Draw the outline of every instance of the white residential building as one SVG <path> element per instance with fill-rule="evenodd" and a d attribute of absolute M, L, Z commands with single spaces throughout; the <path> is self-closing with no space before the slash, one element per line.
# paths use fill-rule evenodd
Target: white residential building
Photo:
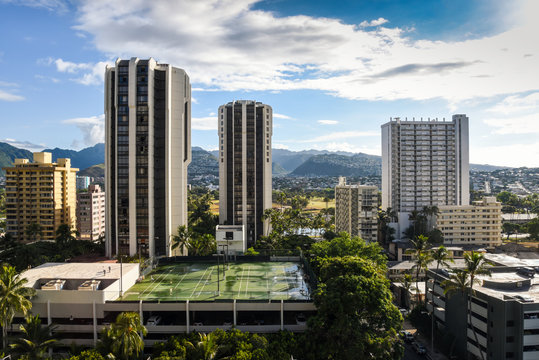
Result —
<path fill-rule="evenodd" d="M 272 122 L 272 108 L 262 103 L 248 100 L 238 100 L 219 107 L 218 114 L 219 158 L 219 223 L 223 225 L 244 225 L 247 242 L 247 246 L 252 246 L 260 236 L 267 234 L 269 223 L 261 219 L 265 210 L 272 207 L 272 156 L 271 152 Z"/>
<path fill-rule="evenodd" d="M 496 201 L 496 197 L 486 197 L 480 201 L 476 201 L 471 205 L 447 205 L 439 207 L 440 212 L 437 218 L 437 227 L 442 233 L 444 237 L 444 244 L 451 245 L 476 245 L 488 247 L 496 246 L 502 244 L 502 224 L 501 203 Z"/>
<path fill-rule="evenodd" d="M 134 255 L 140 253 L 150 256 L 176 255 L 171 252 L 169 239 L 179 225 L 187 225 L 187 168 L 191 160 L 191 88 L 189 78 L 185 71 L 167 64 L 159 64 L 153 59 L 144 60 L 132 58 L 128 60 L 117 59 L 114 67 L 107 67 L 105 77 L 105 118 L 106 142 L 105 177 L 107 208 L 106 249 L 108 257 L 120 254 Z"/>
<path fill-rule="evenodd" d="M 410 224 L 408 217 L 411 211 L 420 210 L 425 206 L 460 205 L 469 205 L 469 140 L 468 127 L 469 119 L 464 115 L 453 115 L 452 121 L 444 121 L 432 120 L 425 121 L 393 119 L 382 126 L 382 209 L 390 208 L 397 212 L 398 220 L 397 239 Z"/>
<path fill-rule="evenodd" d="M 343 231 L 347 232 L 352 236 L 358 236 L 368 242 L 377 242 L 378 214 L 378 188 L 375 186 L 368 186 L 356 184 L 347 184 L 345 177 L 340 177 L 339 182 L 335 189 L 336 208 L 335 209 L 335 229 L 337 233 Z"/>
<path fill-rule="evenodd" d="M 105 234 L 105 194 L 102 190 L 99 185 L 94 184 L 89 186 L 87 192 L 81 192 L 77 194 L 77 228 L 81 240 L 97 241 L 102 236 Z"/>

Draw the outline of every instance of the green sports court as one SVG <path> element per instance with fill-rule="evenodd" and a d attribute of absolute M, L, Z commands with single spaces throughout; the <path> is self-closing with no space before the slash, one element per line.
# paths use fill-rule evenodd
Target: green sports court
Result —
<path fill-rule="evenodd" d="M 218 279 L 218 263 L 173 263 L 159 266 L 139 282 L 126 291 L 120 300 L 166 301 L 199 300 L 234 299 L 241 300 L 310 300 L 309 291 L 303 276 L 304 273 L 299 263 L 291 262 L 251 262 L 249 263 L 235 263 L 219 264 L 219 282 Z"/>

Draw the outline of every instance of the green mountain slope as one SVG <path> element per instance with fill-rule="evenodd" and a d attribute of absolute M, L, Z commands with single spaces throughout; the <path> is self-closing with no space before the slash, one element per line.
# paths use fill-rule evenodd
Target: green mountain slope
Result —
<path fill-rule="evenodd" d="M 9 167 L 13 165 L 13 161 L 17 158 L 25 158 L 31 161 L 33 160 L 33 156 L 32 152 L 24 149 L 20 149 L 10 145 L 6 143 L 0 142 L 0 176 L 5 176 L 5 171 L 1 169 L 4 167 Z"/>
<path fill-rule="evenodd" d="M 351 156 L 332 154 L 314 155 L 294 170 L 290 175 L 303 176 L 362 176 L 381 175 L 381 156 L 369 155 L 360 153 Z"/>
<path fill-rule="evenodd" d="M 100 177 L 104 177 L 105 175 L 105 165 L 103 164 L 97 164 L 85 169 L 81 170 L 77 173 L 77 176 Z"/>

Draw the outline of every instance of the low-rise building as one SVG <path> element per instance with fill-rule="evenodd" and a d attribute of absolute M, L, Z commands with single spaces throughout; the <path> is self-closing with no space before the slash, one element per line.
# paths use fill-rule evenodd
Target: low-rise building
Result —
<path fill-rule="evenodd" d="M 444 239 L 444 244 L 449 245 L 476 245 L 490 247 L 496 246 L 502 244 L 501 209 L 501 203 L 497 202 L 495 197 L 486 197 L 480 201 L 476 201 L 471 205 L 448 205 L 439 207 L 439 214 L 437 217 L 437 228 L 442 232 Z"/>
<path fill-rule="evenodd" d="M 81 240 L 97 241 L 101 237 L 103 237 L 105 232 L 105 194 L 99 185 L 90 185 L 87 192 L 81 192 L 77 194 L 77 228 Z"/>
<path fill-rule="evenodd" d="M 352 236 L 358 236 L 368 242 L 376 242 L 377 238 L 379 201 L 378 200 L 378 188 L 375 186 L 370 186 L 355 184 L 346 184 L 346 177 L 340 177 L 339 182 L 335 189 L 336 208 L 335 209 L 335 229 L 337 233 L 343 231 L 347 232 Z"/>

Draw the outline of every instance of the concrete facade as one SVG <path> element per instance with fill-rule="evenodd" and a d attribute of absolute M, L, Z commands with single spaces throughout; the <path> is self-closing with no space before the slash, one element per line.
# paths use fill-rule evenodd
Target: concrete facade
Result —
<path fill-rule="evenodd" d="M 219 107 L 218 112 L 219 160 L 219 223 L 223 225 L 244 225 L 247 241 L 247 246 L 254 244 L 260 236 L 267 234 L 269 226 L 268 220 L 262 221 L 263 211 L 272 207 L 272 157 L 271 153 L 272 123 L 272 108 L 259 102 L 244 100 L 238 100 Z"/>
<path fill-rule="evenodd" d="M 101 237 L 105 235 L 105 194 L 101 189 L 99 185 L 90 185 L 87 192 L 82 192 L 77 194 L 77 228 L 81 240 L 97 241 Z"/>
<path fill-rule="evenodd" d="M 517 274 L 515 268 L 492 268 L 492 277 L 482 276 L 478 277 L 479 283 L 474 286 L 474 293 L 471 299 L 471 310 L 472 314 L 471 323 L 467 315 L 468 304 L 464 294 L 457 292 L 445 295 L 442 284 L 448 277 L 448 273 L 427 271 L 429 291 L 427 297 L 429 301 L 428 310 L 432 312 L 433 304 L 437 327 L 445 333 L 447 338 L 453 338 L 455 353 L 465 359 L 467 351 L 478 358 L 482 350 L 485 359 L 499 360 L 504 359 L 526 360 L 539 359 L 539 297 L 537 293 L 535 279 Z M 477 341 L 471 328 L 475 328 L 477 336 Z"/>
<path fill-rule="evenodd" d="M 425 206 L 460 205 L 469 205 L 469 138 L 468 127 L 469 119 L 464 115 L 453 115 L 452 121 L 442 121 L 434 120 L 424 121 L 393 119 L 382 126 L 382 210 L 390 208 L 397 212 L 398 220 L 396 236 L 400 238 L 401 234 L 410 224 L 408 217 L 411 211 L 420 210 Z"/>
<path fill-rule="evenodd" d="M 14 166 L 5 168 L 6 174 L 6 231 L 19 241 L 31 241 L 35 239 L 27 236 L 26 229 L 32 223 L 40 224 L 42 228 L 42 236 L 36 236 L 40 240 L 55 240 L 55 232 L 60 225 L 66 224 L 74 229 L 76 225 L 76 176 L 77 168 L 72 168 L 70 159 L 59 158 L 56 163 L 52 163 L 52 153 L 42 152 L 34 154 L 34 161 L 30 162 L 26 159 L 15 159 Z"/>
<path fill-rule="evenodd" d="M 335 209 L 335 229 L 337 233 L 343 231 L 347 232 L 352 236 L 358 236 L 368 242 L 377 242 L 378 218 L 378 209 L 379 205 L 378 198 L 378 189 L 376 186 L 354 185 L 346 183 L 346 178 L 340 176 L 339 182 L 335 189 L 336 208 Z"/>
<path fill-rule="evenodd" d="M 170 238 L 179 225 L 187 225 L 187 168 L 191 160 L 191 86 L 186 71 L 167 64 L 159 64 L 153 59 L 144 60 L 133 58 L 129 60 L 118 59 L 114 67 L 107 67 L 105 77 L 105 127 L 106 135 L 105 184 L 107 205 L 106 210 L 106 250 L 108 257 L 123 254 L 133 255 L 140 253 L 149 256 L 163 256 L 180 255 L 178 250 L 173 253 L 170 247 Z"/>
<path fill-rule="evenodd" d="M 476 201 L 471 205 L 466 205 L 458 206 L 454 205 L 440 206 L 439 208 L 440 212 L 436 219 L 438 229 L 443 233 L 445 245 L 475 245 L 489 247 L 501 245 L 502 241 L 502 224 L 501 203 L 497 202 L 495 197 L 487 197 L 480 201 Z"/>

